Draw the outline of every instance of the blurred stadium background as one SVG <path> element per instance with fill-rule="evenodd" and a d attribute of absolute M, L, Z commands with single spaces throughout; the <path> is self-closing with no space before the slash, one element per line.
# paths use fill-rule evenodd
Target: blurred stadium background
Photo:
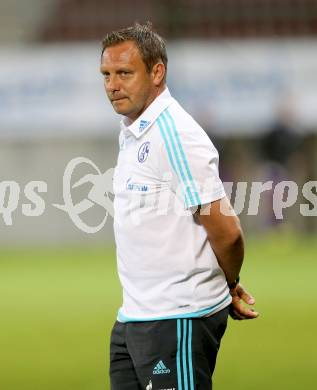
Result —
<path fill-rule="evenodd" d="M 90 390 L 109 389 L 107 374 L 109 335 L 121 297 L 116 271 L 111 219 L 97 234 L 87 234 L 77 228 L 66 213 L 51 205 L 63 203 L 63 172 L 71 159 L 81 156 L 91 159 L 103 172 L 114 166 L 117 152 L 118 119 L 105 99 L 99 67 L 101 40 L 107 31 L 139 22 L 151 21 L 157 31 L 167 39 L 169 58 L 168 83 L 171 92 L 205 128 L 220 152 L 220 174 L 225 182 L 295 181 L 301 189 L 305 181 L 317 181 L 317 0 L 137 0 L 133 2 L 126 0 L 0 0 L 0 184 L 0 362 L 0 390 Z M 259 215 L 248 215 L 247 204 L 240 214 L 247 239 L 247 256 L 242 278 L 257 298 L 257 309 L 263 314 L 256 322 L 242 323 L 230 322 L 219 359 L 215 381 L 218 390 L 314 389 L 316 380 L 316 270 L 317 233 L 316 201 L 309 202 L 300 195 L 296 203 L 284 211 L 284 220 L 277 220 L 272 210 L 272 190 L 261 195 Z M 33 180 L 46 181 L 48 188 L 41 194 L 46 206 L 41 216 L 25 217 L 22 205 L 29 202 L 25 187 Z M 95 205 L 80 217 L 93 227 L 105 217 L 102 207 Z M 14 189 L 20 196 L 12 214 L 12 225 L 3 217 Z M 76 201 L 84 200 L 89 190 L 88 184 L 75 192 Z M 312 216 L 302 216 L 299 203 L 309 203 Z M 91 172 L 91 168 L 81 166 L 76 176 Z M 9 187 L 7 181 L 16 182 L 18 187 Z"/>

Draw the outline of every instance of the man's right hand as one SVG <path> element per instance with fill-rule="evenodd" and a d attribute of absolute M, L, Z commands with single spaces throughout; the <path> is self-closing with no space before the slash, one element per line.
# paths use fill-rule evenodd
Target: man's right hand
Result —
<path fill-rule="evenodd" d="M 229 313 L 231 317 L 235 320 L 243 320 L 254 319 L 258 317 L 259 313 L 252 308 L 246 307 L 243 303 L 250 305 L 255 305 L 255 300 L 244 288 L 240 283 L 235 288 L 230 290 L 230 293 L 232 297 L 232 302 L 230 306 L 230 310 Z"/>

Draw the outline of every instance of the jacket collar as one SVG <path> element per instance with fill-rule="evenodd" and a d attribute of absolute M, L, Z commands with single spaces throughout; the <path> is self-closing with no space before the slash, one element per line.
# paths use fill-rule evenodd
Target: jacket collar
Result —
<path fill-rule="evenodd" d="M 162 112 L 172 103 L 173 99 L 167 87 L 166 87 L 164 91 L 154 99 L 154 100 L 147 108 L 135 121 L 131 123 L 127 117 L 123 118 L 120 123 L 121 130 L 125 133 L 129 131 L 138 139 L 146 132 L 148 131 Z"/>

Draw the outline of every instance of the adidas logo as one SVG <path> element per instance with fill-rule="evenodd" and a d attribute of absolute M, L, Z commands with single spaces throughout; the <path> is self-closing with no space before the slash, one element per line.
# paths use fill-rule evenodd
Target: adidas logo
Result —
<path fill-rule="evenodd" d="M 162 360 L 160 360 L 158 364 L 154 367 L 153 374 L 169 374 L 171 372 L 170 369 L 167 368 L 164 364 Z"/>
<path fill-rule="evenodd" d="M 140 122 L 139 130 L 140 132 L 144 130 L 151 122 L 150 121 L 142 120 Z"/>

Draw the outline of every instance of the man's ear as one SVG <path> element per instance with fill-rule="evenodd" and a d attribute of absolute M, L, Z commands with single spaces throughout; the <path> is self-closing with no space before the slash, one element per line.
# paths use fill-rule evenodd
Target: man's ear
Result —
<path fill-rule="evenodd" d="M 166 70 L 165 71 L 165 67 L 163 63 L 159 62 L 160 63 L 155 64 L 152 69 L 152 78 L 155 85 L 155 86 L 159 86 L 164 78 Z"/>

